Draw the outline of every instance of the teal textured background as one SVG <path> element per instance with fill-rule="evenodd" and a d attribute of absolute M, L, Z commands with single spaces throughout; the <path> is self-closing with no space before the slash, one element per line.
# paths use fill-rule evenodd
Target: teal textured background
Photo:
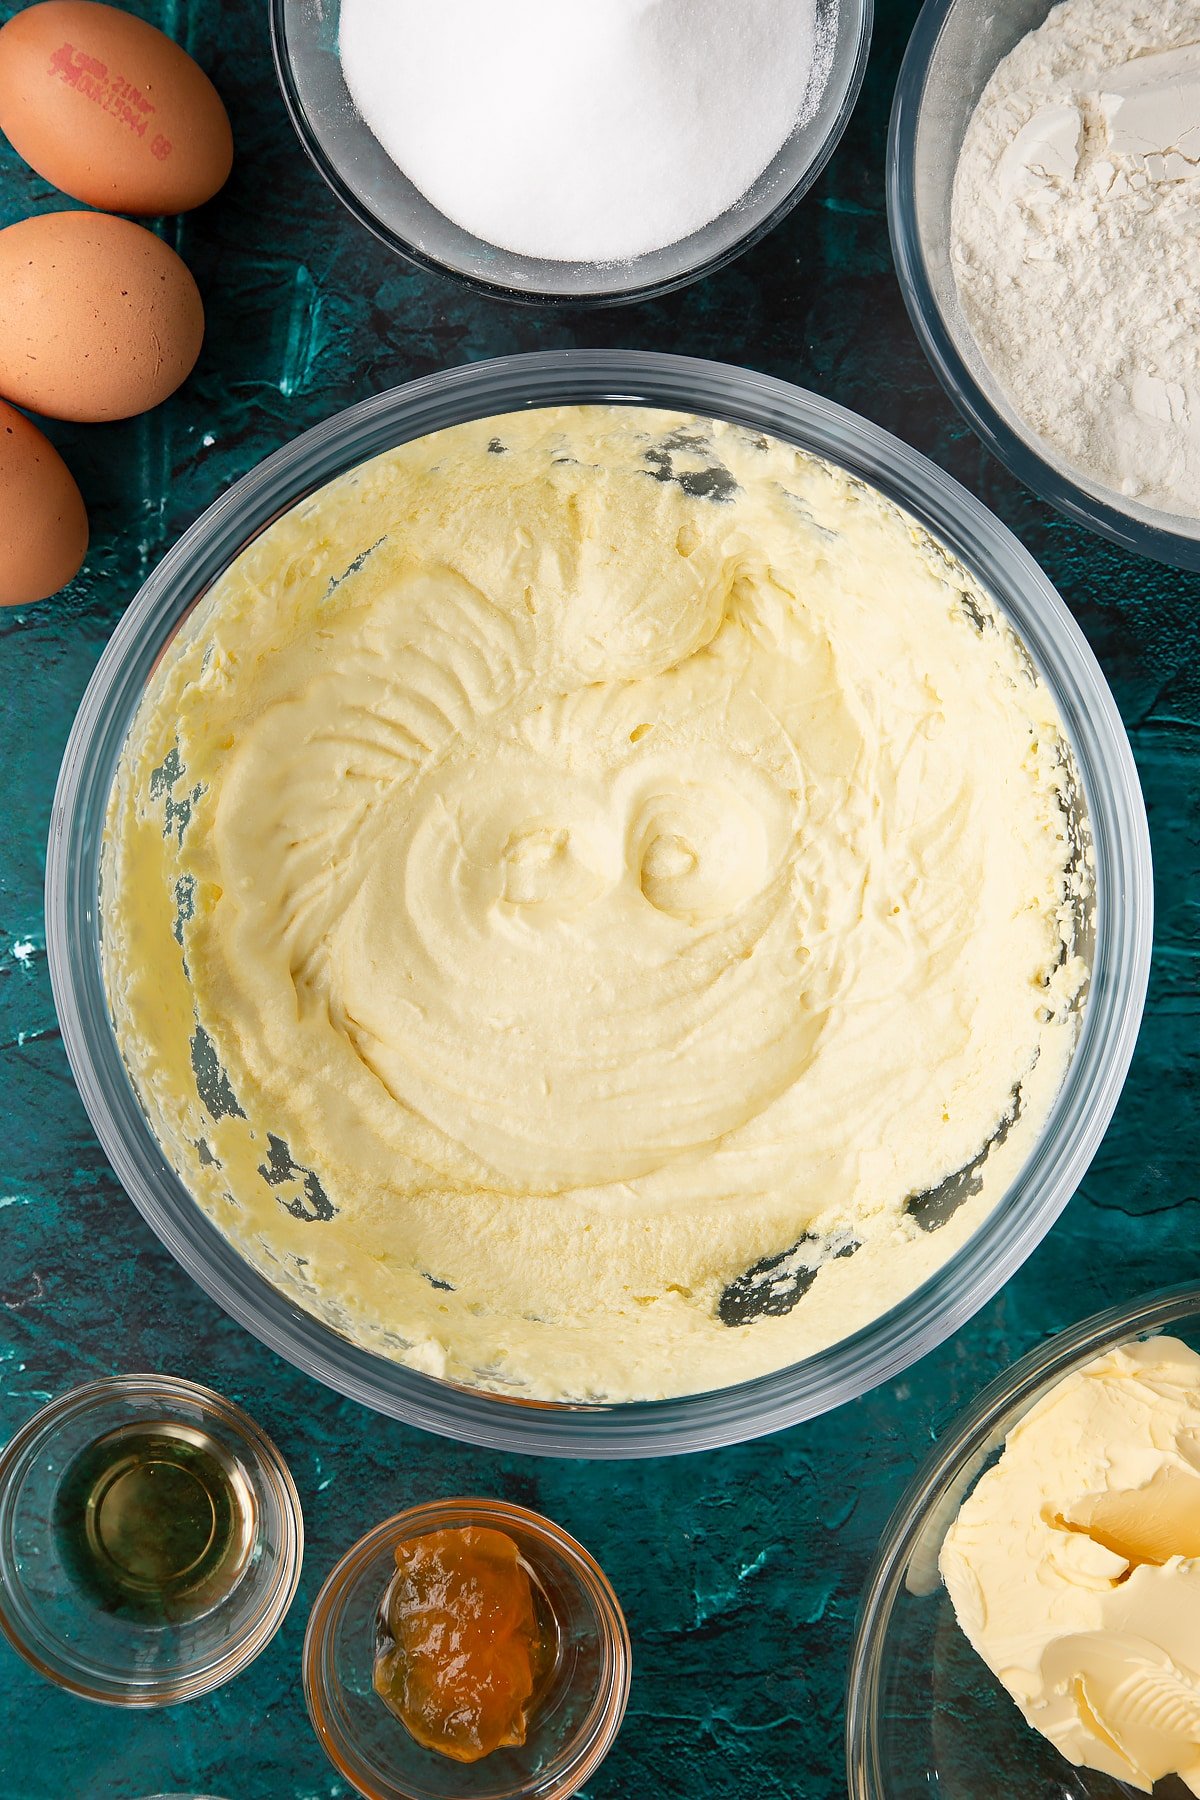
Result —
<path fill-rule="evenodd" d="M 59 1694 L 0 1646 L 0 1800 L 120 1800 L 164 1789 L 206 1789 L 234 1800 L 331 1800 L 345 1794 L 308 1728 L 298 1681 L 304 1618 L 324 1573 L 363 1528 L 411 1501 L 453 1492 L 492 1492 L 550 1513 L 595 1551 L 624 1599 L 634 1640 L 634 1682 L 626 1726 L 612 1755 L 585 1790 L 592 1799 L 823 1800 L 843 1794 L 842 1685 L 858 1590 L 884 1520 L 930 1441 L 989 1378 L 1048 1333 L 1102 1306 L 1200 1272 L 1196 1161 L 1199 581 L 1132 559 L 1055 515 L 988 457 L 943 397 L 910 332 L 890 264 L 883 191 L 885 123 L 915 0 L 882 0 L 865 91 L 825 177 L 777 231 L 719 276 L 657 302 L 604 313 L 508 308 L 391 258 L 341 212 L 295 144 L 275 85 L 262 0 L 139 0 L 136 9 L 178 38 L 211 71 L 232 113 L 238 156 L 230 185 L 211 205 L 163 230 L 192 266 L 208 304 L 208 336 L 196 374 L 174 399 L 144 419 L 104 427 L 49 426 L 87 496 L 94 538 L 85 571 L 65 595 L 0 618 L 4 812 L 0 858 L 0 1439 L 54 1394 L 101 1373 L 152 1368 L 190 1375 L 239 1400 L 271 1432 L 292 1464 L 307 1515 L 308 1545 L 302 1591 L 280 1636 L 249 1672 L 211 1697 L 168 1712 L 124 1715 Z M 1099 655 L 1129 729 L 1151 813 L 1158 913 L 1150 1002 L 1132 1073 L 1113 1125 L 1083 1187 L 1042 1249 L 971 1326 L 903 1378 L 831 1416 L 760 1443 L 684 1461 L 594 1466 L 495 1457 L 418 1434 L 339 1399 L 290 1369 L 223 1316 L 166 1256 L 121 1191 L 93 1137 L 63 1056 L 47 977 L 42 906 L 45 837 L 58 761 L 79 696 L 110 631 L 144 575 L 197 513 L 266 453 L 351 401 L 431 370 L 494 354 L 571 345 L 655 348 L 739 361 L 820 391 L 874 418 L 948 468 L 1010 525 L 1055 580 Z M 0 143 L 0 224 L 65 204 Z"/>

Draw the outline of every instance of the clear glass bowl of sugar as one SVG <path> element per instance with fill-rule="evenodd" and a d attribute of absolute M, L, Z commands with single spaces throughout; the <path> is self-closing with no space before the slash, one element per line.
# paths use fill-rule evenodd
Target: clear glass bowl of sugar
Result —
<path fill-rule="evenodd" d="M 271 0 L 272 45 L 284 100 L 303 147 L 329 186 L 356 220 L 397 253 L 420 266 L 450 275 L 494 296 L 531 303 L 609 305 L 664 293 L 723 267 L 773 228 L 816 181 L 842 135 L 861 87 L 871 38 L 872 0 L 816 0 L 813 56 L 805 94 L 797 96 L 797 122 L 780 148 L 740 198 L 705 225 L 674 242 L 627 258 L 603 261 L 553 259 L 504 250 L 456 224 L 418 189 L 368 128 L 351 97 L 338 50 L 343 0 Z"/>
<path fill-rule="evenodd" d="M 1131 551 L 1180 568 L 1200 569 L 1200 519 L 1163 511 L 1117 493 L 1074 466 L 1026 424 L 981 355 L 961 305 L 950 257 L 952 192 L 962 143 L 980 95 L 999 64 L 1026 34 L 1043 24 L 1054 0 L 927 0 L 909 43 L 898 80 L 890 127 L 887 163 L 887 198 L 893 253 L 903 296 L 919 342 L 947 393 L 984 443 L 1018 478 L 1061 511 Z"/>

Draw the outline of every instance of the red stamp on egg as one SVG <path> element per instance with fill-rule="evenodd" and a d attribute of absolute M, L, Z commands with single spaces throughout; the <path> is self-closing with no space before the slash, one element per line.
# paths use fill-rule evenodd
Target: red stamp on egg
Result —
<path fill-rule="evenodd" d="M 50 57 L 49 72 L 86 99 L 120 120 L 136 136 L 144 139 L 150 117 L 156 110 L 153 103 L 141 89 L 120 74 L 110 74 L 106 64 L 65 42 Z M 171 152 L 171 141 L 159 133 L 150 144 L 151 153 L 164 162 Z"/>

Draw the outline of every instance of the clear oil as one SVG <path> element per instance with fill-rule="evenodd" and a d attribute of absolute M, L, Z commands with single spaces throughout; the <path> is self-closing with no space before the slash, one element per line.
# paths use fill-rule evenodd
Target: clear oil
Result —
<path fill-rule="evenodd" d="M 65 1566 L 75 1583 L 103 1610 L 146 1624 L 184 1623 L 212 1610 L 231 1594 L 248 1566 L 256 1536 L 257 1510 L 254 1492 L 240 1464 L 224 1445 L 201 1429 L 169 1420 L 133 1423 L 106 1434 L 83 1451 L 66 1471 L 55 1501 L 55 1531 Z"/>

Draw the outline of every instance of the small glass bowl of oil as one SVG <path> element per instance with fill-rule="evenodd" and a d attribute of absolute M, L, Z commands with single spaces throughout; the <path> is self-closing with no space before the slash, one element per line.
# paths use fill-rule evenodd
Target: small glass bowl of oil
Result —
<path fill-rule="evenodd" d="M 297 1589 L 303 1550 L 303 1520 L 294 1482 L 276 1447 L 244 1412 L 214 1392 L 182 1380 L 150 1373 L 99 1380 L 54 1400 L 23 1427 L 0 1454 L 0 1628 L 19 1654 L 48 1679 L 89 1699 L 136 1706 L 170 1705 L 205 1693 L 243 1669 L 274 1636 Z"/>
<path fill-rule="evenodd" d="M 524 1508 L 487 1498 L 443 1500 L 412 1508 L 378 1525 L 347 1552 L 323 1585 L 310 1614 L 302 1657 L 305 1697 L 313 1726 L 336 1771 L 368 1800 L 560 1800 L 577 1793 L 611 1748 L 624 1716 L 631 1673 L 630 1641 L 622 1610 L 610 1584 L 591 1554 L 554 1523 Z M 388 1706 L 374 1685 L 383 1606 L 396 1574 L 396 1545 L 466 1527 L 490 1528 L 513 1539 L 534 1588 L 539 1621 L 552 1653 L 530 1703 L 525 1743 L 496 1749 L 476 1762 L 461 1762 L 422 1745 Z"/>

